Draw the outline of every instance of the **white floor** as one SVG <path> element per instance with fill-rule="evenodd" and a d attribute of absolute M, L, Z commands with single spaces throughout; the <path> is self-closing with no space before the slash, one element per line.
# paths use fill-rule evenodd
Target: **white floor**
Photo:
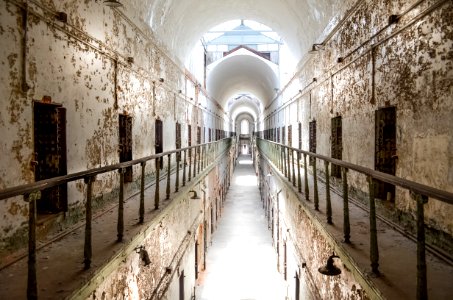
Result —
<path fill-rule="evenodd" d="M 227 195 L 223 212 L 213 237 L 213 244 L 208 248 L 207 259 L 207 269 L 201 275 L 201 283 L 197 288 L 197 300 L 275 300 L 284 299 L 283 279 L 276 269 L 276 254 L 272 246 L 272 238 L 264 214 L 257 184 L 257 178 L 254 172 L 250 155 L 241 155 L 235 170 L 233 179 Z"/>

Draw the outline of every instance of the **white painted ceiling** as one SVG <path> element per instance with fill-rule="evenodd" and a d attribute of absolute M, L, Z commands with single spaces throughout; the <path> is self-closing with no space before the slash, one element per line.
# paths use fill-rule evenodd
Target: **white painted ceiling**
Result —
<path fill-rule="evenodd" d="M 135 11 L 144 21 L 150 25 L 156 35 L 166 46 L 170 51 L 184 63 L 195 45 L 202 35 L 213 27 L 229 20 L 242 19 L 257 21 L 271 28 L 281 36 L 290 49 L 296 59 L 300 60 L 303 56 L 317 40 L 331 19 L 346 6 L 345 2 L 351 2 L 340 0 L 128 0 L 125 6 L 133 7 Z M 228 97 L 238 91 L 248 91 L 258 97 L 266 105 L 273 97 L 275 83 L 264 68 L 259 66 L 254 60 L 245 60 L 239 57 L 229 61 L 229 66 L 219 66 L 224 75 L 219 75 L 216 70 L 212 76 L 217 76 L 220 80 L 207 89 L 224 108 Z"/>

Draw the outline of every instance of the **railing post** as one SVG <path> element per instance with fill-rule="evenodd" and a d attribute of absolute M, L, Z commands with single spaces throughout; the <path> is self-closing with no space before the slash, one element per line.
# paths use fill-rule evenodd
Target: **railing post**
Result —
<path fill-rule="evenodd" d="M 144 200 L 145 180 L 145 172 L 146 162 L 144 161 L 145 162 L 141 162 L 141 175 L 140 194 L 140 198 L 139 217 L 139 223 L 142 224 L 143 224 L 144 220 L 144 215 L 145 209 L 144 204 Z"/>
<path fill-rule="evenodd" d="M 329 165 L 329 162 L 324 160 L 325 164 L 326 184 L 326 211 L 327 223 L 329 224 L 333 224 L 332 221 L 332 209 L 331 204 L 330 185 Z"/>
<path fill-rule="evenodd" d="M 304 158 L 304 178 L 305 194 L 305 198 L 308 202 L 309 200 L 309 192 L 308 177 L 308 173 L 307 158 L 307 154 L 305 153 L 303 154 Z"/>
<path fill-rule="evenodd" d="M 370 176 L 368 176 L 369 186 L 369 206 L 370 210 L 369 214 L 370 220 L 370 257 L 372 272 L 377 275 L 379 274 L 379 269 L 378 271 L 379 263 L 379 255 L 377 235 L 376 212 L 375 206 L 374 185 L 373 178 Z"/>
<path fill-rule="evenodd" d="M 84 178 L 84 181 L 87 186 L 86 199 L 86 207 L 85 230 L 84 253 L 84 268 L 85 270 L 89 269 L 91 265 L 92 251 L 92 185 L 96 177 L 94 176 Z"/>
<path fill-rule="evenodd" d="M 120 170 L 119 168 L 120 179 L 119 200 L 118 212 L 117 229 L 117 242 L 121 242 L 123 238 L 124 228 L 124 173 L 125 169 L 121 168 Z"/>
<path fill-rule="evenodd" d="M 167 157 L 168 162 L 167 163 L 167 177 L 166 194 L 166 199 L 167 201 L 170 197 L 170 191 L 171 193 L 170 184 L 170 179 L 171 161 L 171 154 L 168 154 Z"/>
<path fill-rule="evenodd" d="M 160 157 L 158 157 L 155 159 L 156 167 L 155 188 L 155 196 L 154 198 L 155 210 L 158 210 L 159 208 L 160 196 Z"/>
<path fill-rule="evenodd" d="M 290 151 L 289 147 L 286 148 L 287 156 L 286 162 L 287 166 L 287 178 L 290 183 L 291 181 L 291 174 L 290 157 Z"/>
<path fill-rule="evenodd" d="M 180 170 L 181 153 L 180 151 L 176 153 L 176 158 L 175 156 L 176 162 L 176 171 L 175 188 L 175 193 L 179 191 L 179 180 L 180 174 L 179 176 Z"/>
<path fill-rule="evenodd" d="M 314 204 L 315 210 L 319 210 L 319 198 L 318 191 L 317 176 L 317 172 L 316 163 L 317 159 L 315 157 L 313 160 L 313 174 L 314 192 Z"/>
<path fill-rule="evenodd" d="M 280 156 L 280 166 L 279 168 L 282 173 L 284 173 L 284 159 L 283 146 L 279 145 L 278 145 L 280 152 L 279 150 Z"/>
<path fill-rule="evenodd" d="M 295 173 L 295 167 L 294 154 L 294 150 L 291 150 L 292 162 L 292 182 L 294 187 L 296 186 Z"/>
<path fill-rule="evenodd" d="M 428 197 L 420 194 L 416 194 L 417 208 L 417 287 L 416 298 L 417 300 L 428 299 L 427 286 L 427 272 L 426 268 L 425 245 L 425 235 L 424 212 L 424 206 L 428 201 Z"/>
<path fill-rule="evenodd" d="M 282 160 L 283 166 L 284 176 L 287 177 L 287 169 L 286 154 L 286 147 L 284 146 L 282 146 L 283 150 L 282 152 L 283 154 L 283 162 Z"/>
<path fill-rule="evenodd" d="M 36 202 L 41 196 L 40 190 L 33 193 L 24 195 L 24 200 L 29 203 L 29 218 L 28 241 L 28 268 L 27 291 L 27 299 L 38 299 L 37 279 L 36 256 L 36 227 L 37 207 Z"/>
<path fill-rule="evenodd" d="M 297 161 L 298 177 L 297 182 L 298 182 L 297 184 L 298 188 L 298 192 L 301 193 L 301 187 L 302 189 L 301 184 L 302 186 L 301 181 L 300 164 L 300 158 L 301 160 L 300 153 L 301 152 L 297 151 Z"/>
<path fill-rule="evenodd" d="M 183 153 L 183 171 L 182 186 L 184 187 L 186 183 L 186 167 L 187 163 L 186 154 L 187 150 L 184 150 Z"/>
<path fill-rule="evenodd" d="M 198 152 L 198 168 L 197 172 L 198 174 L 200 173 L 200 169 L 202 154 L 202 146 L 198 146 L 197 148 Z"/>
<path fill-rule="evenodd" d="M 196 176 L 197 162 L 197 147 L 195 147 L 194 150 L 193 166 L 193 178 L 197 177 Z"/>
<path fill-rule="evenodd" d="M 344 235 L 344 242 L 346 243 L 350 243 L 350 226 L 349 217 L 348 196 L 348 191 L 347 172 L 347 168 L 342 167 L 342 175 L 343 187 L 343 191 L 344 217 L 343 227 Z"/>
<path fill-rule="evenodd" d="M 192 166 L 191 168 L 192 158 L 192 148 L 188 149 L 189 153 L 188 154 L 188 167 L 189 165 L 188 172 L 188 182 L 192 181 L 191 180 Z"/>

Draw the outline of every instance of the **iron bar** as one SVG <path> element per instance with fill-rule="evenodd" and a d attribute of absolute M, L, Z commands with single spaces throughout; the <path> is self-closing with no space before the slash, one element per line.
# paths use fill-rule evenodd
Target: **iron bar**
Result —
<path fill-rule="evenodd" d="M 155 160 L 156 171 L 155 182 L 155 195 L 154 200 L 155 210 L 158 210 L 159 208 L 160 196 L 160 159 L 158 156 Z"/>
<path fill-rule="evenodd" d="M 179 186 L 180 168 L 180 164 L 181 158 L 180 160 L 181 154 L 179 151 L 176 155 L 175 160 L 176 158 L 176 170 L 175 187 L 175 193 L 179 191 Z"/>
<path fill-rule="evenodd" d="M 374 183 L 373 178 L 369 176 L 368 178 L 369 184 L 369 204 L 370 212 L 369 210 L 370 226 L 370 257 L 372 272 L 377 275 L 379 274 L 379 255 L 377 235 L 376 212 L 375 206 Z"/>
<path fill-rule="evenodd" d="M 315 210 L 319 210 L 319 197 L 318 193 L 317 174 L 317 170 L 316 163 L 317 159 L 315 157 L 313 160 L 313 180 L 314 188 L 313 186 L 314 196 L 314 204 Z"/>
<path fill-rule="evenodd" d="M 416 298 L 417 300 L 428 299 L 427 284 L 427 271 L 426 267 L 425 246 L 425 236 L 424 213 L 424 206 L 428 201 L 428 197 L 420 194 L 416 194 L 417 208 L 417 271 L 417 287 Z"/>
<path fill-rule="evenodd" d="M 87 186 L 86 199 L 86 207 L 85 230 L 84 253 L 84 268 L 85 270 L 89 269 L 91 265 L 92 253 L 92 185 L 96 177 L 87 177 L 83 180 Z"/>
<path fill-rule="evenodd" d="M 295 151 L 291 150 L 292 164 L 292 180 L 293 186 L 296 186 L 295 173 L 295 169 L 294 152 Z"/>
<path fill-rule="evenodd" d="M 123 238 L 124 228 L 124 174 L 125 170 L 126 169 L 122 168 L 118 170 L 120 175 L 120 179 L 119 200 L 118 213 L 117 228 L 117 242 L 121 242 Z"/>
<path fill-rule="evenodd" d="M 189 151 L 188 155 L 188 182 L 192 181 L 191 180 L 192 166 L 191 168 L 192 158 L 192 150 L 191 148 L 187 150 Z"/>
<path fill-rule="evenodd" d="M 301 193 L 302 186 L 301 181 L 301 174 L 300 170 L 301 166 L 300 167 L 300 162 L 301 156 L 300 158 L 300 153 L 301 152 L 297 151 L 297 165 L 298 173 L 297 180 L 298 192 Z"/>
<path fill-rule="evenodd" d="M 170 197 L 171 190 L 170 188 L 171 166 L 171 154 L 168 154 L 167 157 L 167 177 L 166 194 L 166 199 L 167 201 Z"/>
<path fill-rule="evenodd" d="M 186 167 L 187 163 L 186 154 L 187 150 L 184 150 L 183 155 L 183 171 L 182 186 L 184 187 L 186 183 Z"/>
<path fill-rule="evenodd" d="M 344 242 L 346 243 L 350 243 L 350 224 L 349 217 L 348 196 L 348 190 L 347 173 L 348 169 L 343 167 L 342 170 L 343 191 L 343 205 L 344 213 L 343 211 L 344 219 L 343 224 L 344 238 Z"/>
<path fill-rule="evenodd" d="M 36 254 L 36 228 L 37 208 L 36 201 L 40 199 L 41 194 L 40 191 L 24 195 L 24 200 L 29 203 L 29 215 L 28 246 L 28 268 L 27 291 L 27 299 L 38 299 L 37 277 Z"/>
<path fill-rule="evenodd" d="M 332 219 L 332 208 L 331 204 L 330 185 L 330 181 L 329 166 L 329 162 L 325 161 L 325 165 L 326 183 L 326 211 L 327 223 L 329 224 L 333 224 Z"/>
<path fill-rule="evenodd" d="M 197 177 L 196 176 L 197 162 L 197 148 L 192 149 L 194 150 L 193 165 L 193 178 Z"/>
<path fill-rule="evenodd" d="M 143 224 L 144 220 L 144 215 L 145 209 L 144 204 L 144 200 L 145 180 L 145 172 L 146 162 L 143 162 L 139 165 L 141 165 L 141 174 L 140 193 L 140 198 L 139 217 L 139 223 L 142 224 Z"/>
<path fill-rule="evenodd" d="M 308 202 L 309 200 L 309 192 L 308 177 L 307 156 L 308 155 L 304 153 L 303 155 L 304 157 L 304 178 L 305 194 L 305 198 Z"/>

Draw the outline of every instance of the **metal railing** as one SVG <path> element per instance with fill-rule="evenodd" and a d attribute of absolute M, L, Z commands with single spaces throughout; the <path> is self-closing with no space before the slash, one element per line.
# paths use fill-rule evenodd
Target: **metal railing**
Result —
<path fill-rule="evenodd" d="M 427 273 L 425 253 L 425 237 L 424 206 L 430 197 L 451 205 L 453 201 L 453 193 L 440 190 L 418 183 L 357 165 L 310 152 L 295 148 L 256 137 L 256 143 L 258 148 L 284 175 L 301 194 L 302 192 L 301 167 L 301 160 L 303 155 L 304 168 L 304 188 L 305 200 L 309 200 L 308 168 L 307 157 L 312 158 L 312 168 L 314 204 L 315 210 L 319 210 L 318 182 L 316 160 L 318 159 L 324 162 L 325 171 L 326 199 L 326 216 L 328 224 L 332 224 L 332 209 L 330 193 L 330 183 L 329 164 L 335 165 L 341 168 L 343 200 L 343 228 L 344 242 L 349 244 L 351 234 L 349 217 L 348 176 L 348 170 L 352 170 L 367 176 L 368 182 L 370 238 L 370 265 L 374 274 L 379 275 L 379 257 L 374 188 L 374 180 L 385 182 L 411 191 L 416 202 L 417 257 L 417 299 L 427 299 Z"/>
<path fill-rule="evenodd" d="M 36 239 L 37 201 L 39 201 L 43 190 L 77 180 L 84 180 L 86 187 L 86 215 L 84 251 L 84 270 L 90 269 L 92 257 L 92 211 L 93 183 L 97 175 L 115 171 L 119 171 L 119 189 L 117 231 L 117 241 L 122 241 L 124 232 L 124 175 L 126 168 L 139 164 L 141 168 L 140 189 L 139 223 L 144 224 L 145 206 L 145 167 L 148 162 L 155 162 L 155 173 L 154 182 L 155 186 L 154 203 L 154 208 L 159 210 L 160 200 L 160 182 L 162 178 L 160 174 L 160 163 L 167 156 L 166 176 L 163 177 L 166 182 L 166 199 L 170 199 L 171 189 L 171 175 L 175 175 L 174 193 L 178 192 L 179 188 L 185 185 L 207 168 L 220 155 L 226 152 L 232 145 L 233 138 L 226 138 L 217 141 L 165 152 L 130 161 L 84 171 L 5 189 L 0 191 L 0 201 L 17 196 L 23 196 L 24 201 L 29 202 L 28 259 L 27 299 L 37 299 L 37 280 L 36 257 L 37 252 Z M 172 163 L 176 164 L 172 173 Z M 182 176 L 182 184 L 180 185 L 180 176 Z"/>

